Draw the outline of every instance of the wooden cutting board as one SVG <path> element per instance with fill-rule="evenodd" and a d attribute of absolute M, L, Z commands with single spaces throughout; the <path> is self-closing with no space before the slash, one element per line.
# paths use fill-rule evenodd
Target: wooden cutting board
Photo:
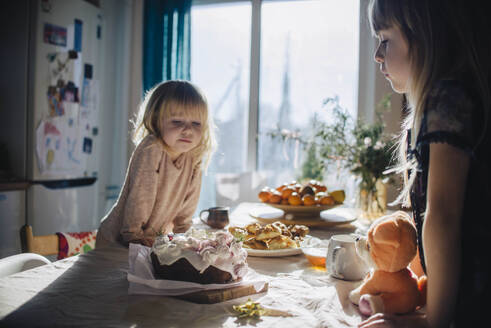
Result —
<path fill-rule="evenodd" d="M 213 290 L 206 290 L 183 295 L 175 296 L 177 298 L 189 301 L 194 303 L 205 304 L 212 304 L 222 302 L 233 299 L 245 296 L 267 292 L 268 288 L 268 284 L 267 282 L 260 291 L 256 291 L 253 285 L 243 285 L 229 288 L 225 289 Z"/>

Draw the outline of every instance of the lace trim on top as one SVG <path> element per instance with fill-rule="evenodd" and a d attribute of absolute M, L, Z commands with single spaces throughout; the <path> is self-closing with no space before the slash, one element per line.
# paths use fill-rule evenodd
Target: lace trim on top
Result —
<path fill-rule="evenodd" d="M 417 141 L 416 146 L 417 149 L 421 149 L 423 145 L 428 145 L 431 143 L 446 143 L 456 147 L 462 150 L 470 156 L 474 158 L 474 152 L 470 144 L 466 139 L 459 135 L 453 132 L 445 131 L 433 131 L 435 132 L 430 132 L 424 135 Z M 416 155 L 417 160 L 419 155 Z M 411 152 L 415 152 L 412 149 Z"/>

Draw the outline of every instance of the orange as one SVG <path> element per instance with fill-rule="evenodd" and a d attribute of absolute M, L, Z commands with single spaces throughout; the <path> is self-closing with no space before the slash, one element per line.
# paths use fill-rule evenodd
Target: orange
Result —
<path fill-rule="evenodd" d="M 327 188 L 324 184 L 320 183 L 316 186 L 317 191 L 320 192 L 327 192 Z"/>
<path fill-rule="evenodd" d="M 296 191 L 293 187 L 289 186 L 285 188 L 281 191 L 282 197 L 284 199 L 288 199 L 291 194 Z"/>
<path fill-rule="evenodd" d="M 296 192 L 294 192 L 289 196 L 288 201 L 290 205 L 299 206 L 297 205 L 302 205 L 302 201 L 299 194 Z"/>
<path fill-rule="evenodd" d="M 302 190 L 302 185 L 298 183 L 297 183 L 293 185 L 293 187 L 297 193 L 300 193 L 301 188 Z"/>
<path fill-rule="evenodd" d="M 322 205 L 334 205 L 335 203 L 334 199 L 333 197 L 328 195 L 320 198 L 319 203 Z"/>
<path fill-rule="evenodd" d="M 273 193 L 268 189 L 264 188 L 264 189 L 260 191 L 258 195 L 259 199 L 263 202 L 268 202 L 271 197 Z"/>
<path fill-rule="evenodd" d="M 282 184 L 282 185 L 277 187 L 276 190 L 280 192 L 289 185 L 286 183 Z"/>
<path fill-rule="evenodd" d="M 303 196 L 302 201 L 305 206 L 311 206 L 316 205 L 316 202 L 314 196 L 310 194 L 307 194 Z"/>
<path fill-rule="evenodd" d="M 279 204 L 280 203 L 282 198 L 281 197 L 281 193 L 275 190 L 272 194 L 270 198 L 269 199 L 269 203 Z"/>

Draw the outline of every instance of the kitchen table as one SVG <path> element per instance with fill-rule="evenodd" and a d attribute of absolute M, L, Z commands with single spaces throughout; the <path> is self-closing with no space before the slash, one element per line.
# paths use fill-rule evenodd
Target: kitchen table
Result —
<path fill-rule="evenodd" d="M 197 304 L 170 297 L 150 295 L 129 295 L 127 275 L 128 267 L 128 249 L 123 247 L 98 248 L 85 254 L 69 258 L 0 279 L 0 327 L 189 327 L 238 327 L 243 326 L 266 327 L 353 327 L 363 319 L 356 308 L 348 301 L 348 293 L 360 283 L 334 279 L 324 270 L 311 266 L 303 254 L 274 258 L 248 257 L 248 266 L 269 278 L 269 291 L 252 296 L 255 301 L 259 301 L 262 306 L 283 311 L 285 316 L 262 316 L 256 319 L 239 319 L 231 306 L 247 302 L 248 296 L 215 304 Z M 312 229 L 311 234 L 320 238 L 327 238 L 334 233 L 350 233 L 363 228 L 355 222 L 333 228 Z M 255 221 L 248 214 L 254 203 L 239 204 L 231 216 L 231 225 L 243 225 Z M 196 219 L 195 224 L 199 227 L 205 226 Z"/>

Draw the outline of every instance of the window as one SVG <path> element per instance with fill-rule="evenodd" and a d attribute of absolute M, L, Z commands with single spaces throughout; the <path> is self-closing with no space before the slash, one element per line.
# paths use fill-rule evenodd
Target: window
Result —
<path fill-rule="evenodd" d="M 249 103 L 249 73 L 251 10 L 251 5 L 247 1 L 229 4 L 201 6 L 193 6 L 191 14 L 192 19 L 191 72 L 192 81 L 201 88 L 208 100 L 210 112 L 217 127 L 217 138 L 219 142 L 219 147 L 212 164 L 210 171 L 237 173 L 245 170 L 247 123 Z"/>
<path fill-rule="evenodd" d="M 207 173 L 203 178 L 202 187 L 198 209 L 221 205 L 216 196 L 217 185 L 216 180 L 220 173 L 230 173 L 239 174 L 246 170 L 249 98 L 250 54 L 251 6 L 248 1 L 236 3 L 200 6 L 193 6 L 191 10 L 191 78 L 193 83 L 200 87 L 207 98 L 210 112 L 217 128 L 218 149 L 213 158 Z M 236 183 L 229 192 L 229 200 L 239 199 L 239 187 Z"/>
<path fill-rule="evenodd" d="M 358 1 L 324 0 L 322 1 L 299 1 L 265 2 L 262 6 L 261 37 L 259 127 L 258 154 L 258 170 L 266 170 L 270 185 L 277 185 L 299 177 L 301 166 L 304 161 L 304 153 L 298 141 L 288 141 L 282 142 L 277 139 L 272 139 L 268 133 L 275 130 L 295 132 L 307 138 L 315 114 L 325 118 L 326 114 L 322 107 L 323 99 L 338 95 L 342 106 L 354 110 L 356 105 L 358 66 L 358 41 L 357 37 L 358 25 Z"/>
<path fill-rule="evenodd" d="M 315 114 L 327 119 L 328 115 L 322 106 L 324 98 L 338 96 L 341 104 L 356 115 L 358 80 L 358 57 L 359 1 L 319 0 L 273 1 L 215 1 L 195 0 L 191 14 L 192 21 L 191 26 L 191 78 L 204 92 L 208 99 L 210 109 L 218 129 L 219 148 L 210 167 L 208 175 L 204 178 L 200 207 L 214 206 L 215 202 L 215 175 L 225 173 L 239 173 L 251 170 L 264 172 L 267 185 L 275 185 L 298 178 L 306 156 L 303 147 L 297 142 L 283 142 L 270 136 L 271 132 L 285 130 L 308 136 L 310 123 Z M 261 17 L 260 24 L 251 25 L 254 19 Z M 253 124 L 257 116 L 257 125 Z"/>

